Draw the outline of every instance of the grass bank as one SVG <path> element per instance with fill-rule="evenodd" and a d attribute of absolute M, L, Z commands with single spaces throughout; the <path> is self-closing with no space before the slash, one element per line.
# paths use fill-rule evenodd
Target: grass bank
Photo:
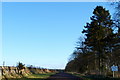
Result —
<path fill-rule="evenodd" d="M 5 79 L 5 78 L 1 80 L 45 80 L 52 75 L 57 74 L 55 73 L 42 73 L 40 74 L 33 74 L 26 76 L 25 76 L 21 78 L 9 78 Z"/>

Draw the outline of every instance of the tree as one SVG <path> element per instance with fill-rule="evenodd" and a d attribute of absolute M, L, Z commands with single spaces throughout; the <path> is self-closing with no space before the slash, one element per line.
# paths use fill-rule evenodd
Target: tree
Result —
<path fill-rule="evenodd" d="M 94 10 L 93 13 L 94 15 L 89 19 L 91 19 L 91 23 L 87 23 L 87 25 L 83 27 L 85 28 L 82 32 L 83 34 L 84 32 L 86 36 L 85 43 L 84 41 L 85 45 L 87 45 L 92 51 L 96 52 L 99 60 L 99 67 L 100 75 L 103 70 L 103 65 L 104 55 L 105 49 L 109 46 L 107 46 L 110 42 L 106 40 L 108 40 L 107 37 L 113 35 L 113 31 L 112 28 L 113 22 L 111 18 L 111 16 L 108 10 L 104 10 L 106 9 L 101 6 L 97 6 Z"/>
<path fill-rule="evenodd" d="M 112 21 L 111 16 L 108 10 L 107 10 L 101 6 L 97 6 L 94 10 L 93 12 L 93 16 L 89 19 L 91 19 L 91 22 L 86 24 L 87 25 L 83 27 L 86 28 L 81 32 L 85 34 L 85 40 L 81 41 L 83 40 L 78 41 L 78 44 L 74 52 L 73 52 L 71 61 L 69 61 L 66 67 L 66 70 L 71 71 L 79 72 L 84 73 L 91 73 L 93 72 L 97 74 L 98 70 L 99 70 L 99 74 L 103 73 L 101 72 L 105 73 L 101 75 L 107 75 L 107 72 L 110 72 L 110 69 L 111 65 L 116 64 L 120 64 L 119 60 L 120 54 L 119 55 L 120 49 L 119 44 L 118 44 L 120 41 L 119 33 L 114 31 L 115 24 L 113 20 Z"/>
<path fill-rule="evenodd" d="M 120 66 L 119 59 L 120 61 L 119 56 L 120 58 L 120 0 L 119 2 L 115 2 L 113 3 L 114 5 L 115 10 L 114 14 L 114 18 L 113 16 L 115 23 L 114 27 L 117 28 L 116 35 L 116 45 L 115 43 L 113 51 L 114 55 L 112 57 L 114 60 L 113 60 L 115 64 Z M 113 58 L 113 57 L 114 57 L 115 58 Z"/>
<path fill-rule="evenodd" d="M 20 62 L 17 64 L 18 72 L 18 73 L 22 74 L 22 71 L 21 70 L 25 69 L 25 64 L 24 64 Z"/>

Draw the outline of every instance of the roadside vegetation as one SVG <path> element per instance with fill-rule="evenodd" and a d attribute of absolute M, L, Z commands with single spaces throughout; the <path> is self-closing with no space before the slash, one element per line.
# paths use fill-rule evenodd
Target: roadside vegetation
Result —
<path fill-rule="evenodd" d="M 28 78 L 40 78 L 38 79 L 42 78 L 40 79 L 45 79 L 51 76 L 52 75 L 57 74 L 55 72 L 53 73 L 47 73 L 37 74 L 33 74 L 25 77 Z"/>
<path fill-rule="evenodd" d="M 21 78 L 13 78 L 1 79 L 4 80 L 45 80 L 52 75 L 56 73 L 44 73 L 42 74 L 32 74 L 28 76 L 25 76 Z"/>
<path fill-rule="evenodd" d="M 52 75 L 57 74 L 54 72 L 50 72 L 52 73 L 46 73 L 36 74 L 32 74 L 27 76 L 23 76 L 20 78 L 4 78 L 1 80 L 45 80 Z"/>
<path fill-rule="evenodd" d="M 107 80 L 108 77 L 112 77 L 113 72 L 112 74 L 111 67 L 113 65 L 118 66 L 118 69 L 120 66 L 120 2 L 117 2 L 113 4 L 114 9 L 115 9 L 114 17 L 110 15 L 109 10 L 107 10 L 102 6 L 96 6 L 96 7 L 93 12 L 93 16 L 89 18 L 92 20 L 86 24 L 82 32 L 85 36 L 86 37 L 80 37 L 80 39 L 77 43 L 77 45 L 72 55 L 71 56 L 70 61 L 68 62 L 65 70 L 68 72 L 75 72 L 83 74 L 87 77 L 95 77 L 92 75 L 100 75 L 97 77 L 101 76 L 108 76 L 106 77 L 103 77 L 106 79 L 104 80 Z M 117 75 L 114 76 L 116 77 L 120 77 L 119 68 L 118 71 Z M 110 80 L 112 78 L 109 78 L 109 79 Z M 97 80 L 99 80 L 98 78 Z"/>
<path fill-rule="evenodd" d="M 57 71 L 53 69 L 48 69 L 44 68 L 36 67 L 32 65 L 28 66 L 24 66 L 26 65 L 22 63 L 20 62 L 19 62 L 16 67 L 10 66 L 4 66 L 0 67 L 2 70 L 2 80 L 42 80 L 47 78 L 56 73 Z"/>

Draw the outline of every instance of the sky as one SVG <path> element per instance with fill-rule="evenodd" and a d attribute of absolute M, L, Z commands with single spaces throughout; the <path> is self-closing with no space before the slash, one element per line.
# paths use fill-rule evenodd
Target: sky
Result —
<path fill-rule="evenodd" d="M 0 62 L 3 62 L 2 61 L 2 3 L 0 1 Z M 0 63 L 0 64 L 1 64 L 2 63 Z"/>
<path fill-rule="evenodd" d="M 3 2 L 116 2 L 120 1 L 120 0 L 0 0 Z"/>
<path fill-rule="evenodd" d="M 76 46 L 76 42 L 77 42 L 79 37 L 82 36 L 81 32 L 86 23 L 86 22 L 90 22 L 90 18 L 93 14 L 92 13 L 94 9 L 97 5 L 103 5 L 108 11 L 109 9 L 111 14 L 113 11 L 111 7 L 108 3 L 92 2 L 3 2 L 2 5 L 2 43 L 3 49 L 1 66 L 3 61 L 5 61 L 5 65 L 10 66 L 16 66 L 16 65 L 19 61 L 23 63 L 27 66 L 27 65 L 31 65 L 38 66 L 51 69 L 64 69 L 70 57 Z"/>

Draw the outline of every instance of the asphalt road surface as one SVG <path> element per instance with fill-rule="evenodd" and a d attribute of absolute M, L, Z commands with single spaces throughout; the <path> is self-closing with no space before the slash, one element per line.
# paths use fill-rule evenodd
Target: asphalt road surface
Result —
<path fill-rule="evenodd" d="M 46 80 L 84 80 L 80 78 L 67 73 L 58 73 L 56 74 L 51 76 Z"/>

